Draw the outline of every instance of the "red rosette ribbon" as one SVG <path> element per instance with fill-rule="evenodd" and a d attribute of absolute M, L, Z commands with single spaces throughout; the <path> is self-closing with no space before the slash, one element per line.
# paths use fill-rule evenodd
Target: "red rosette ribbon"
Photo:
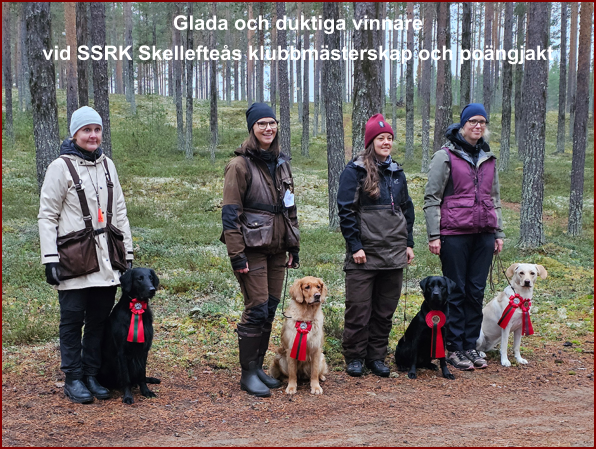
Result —
<path fill-rule="evenodd" d="M 312 328 L 312 323 L 303 321 L 297 321 L 295 325 L 297 332 L 293 344 L 290 356 L 291 357 L 300 361 L 306 361 L 307 337 L 308 334 Z"/>
<path fill-rule="evenodd" d="M 444 313 L 438 310 L 432 310 L 426 314 L 425 319 L 427 325 L 432 329 L 431 352 L 431 359 L 440 358 L 445 358 L 445 350 L 441 328 L 443 327 L 446 321 L 446 318 Z"/>
<path fill-rule="evenodd" d="M 130 301 L 129 307 L 132 313 L 131 318 L 127 340 L 128 342 L 145 343 L 142 315 L 147 308 L 147 303 L 140 301 L 135 298 Z"/>
<path fill-rule="evenodd" d="M 516 309 L 519 308 L 522 312 L 522 335 L 531 335 L 534 333 L 529 312 L 531 305 L 531 299 L 525 299 L 516 293 L 509 297 L 509 304 L 508 304 L 497 324 L 502 328 L 505 329 L 509 323 Z"/>

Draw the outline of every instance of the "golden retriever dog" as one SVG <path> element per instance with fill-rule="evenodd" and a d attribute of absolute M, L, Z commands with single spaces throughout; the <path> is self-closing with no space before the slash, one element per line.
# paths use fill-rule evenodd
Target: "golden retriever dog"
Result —
<path fill-rule="evenodd" d="M 547 271 L 542 265 L 521 263 L 514 263 L 506 271 L 506 275 L 510 280 L 510 284 L 483 308 L 483 318 L 481 330 L 476 346 L 477 351 L 485 351 L 490 350 L 500 343 L 501 365 L 508 367 L 512 366 L 507 355 L 509 332 L 514 331 L 514 354 L 516 361 L 520 364 L 528 364 L 527 360 L 521 357 L 520 352 L 521 339 L 523 330 L 530 327 L 531 303 L 524 300 L 532 301 L 533 295 L 533 288 L 538 276 L 545 280 L 547 276 Z M 507 324 L 505 319 L 502 323 L 504 328 L 500 327 L 499 322 L 503 316 L 503 314 L 510 304 L 510 299 L 517 307 L 509 309 L 514 311 Z M 524 314 L 521 309 L 527 309 L 526 322 L 524 325 Z"/>
<path fill-rule="evenodd" d="M 291 395 L 297 393 L 297 378 L 310 379 L 311 393 L 317 395 L 324 393 L 318 381 L 325 381 L 325 376 L 329 371 L 323 354 L 324 336 L 323 324 L 324 318 L 321 308 L 327 295 L 327 288 L 322 279 L 310 276 L 296 280 L 290 289 L 291 302 L 285 312 L 286 319 L 282 327 L 281 340 L 281 345 L 277 350 L 270 372 L 273 377 L 280 379 L 288 378 L 288 385 L 285 391 Z"/>

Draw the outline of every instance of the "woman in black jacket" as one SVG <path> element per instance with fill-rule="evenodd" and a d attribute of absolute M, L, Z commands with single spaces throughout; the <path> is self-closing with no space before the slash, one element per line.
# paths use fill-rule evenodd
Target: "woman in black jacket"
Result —
<path fill-rule="evenodd" d="M 346 256 L 344 266 L 346 274 L 346 304 L 343 340 L 343 352 L 347 366 L 347 373 L 352 376 L 362 376 L 364 363 L 376 375 L 388 378 L 390 371 L 384 363 L 393 316 L 401 294 L 403 268 L 414 259 L 412 231 L 414 220 L 414 207 L 408 192 L 405 174 L 400 165 L 391 160 L 391 156 L 394 134 L 391 127 L 379 113 L 368 119 L 365 131 L 365 150 L 347 165 L 340 178 L 338 204 L 341 230 L 346 242 Z"/>

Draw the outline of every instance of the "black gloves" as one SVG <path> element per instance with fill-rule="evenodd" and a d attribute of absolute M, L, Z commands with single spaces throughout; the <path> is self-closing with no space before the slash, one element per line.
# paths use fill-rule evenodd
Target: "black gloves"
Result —
<path fill-rule="evenodd" d="M 293 250 L 289 250 L 289 254 L 293 255 L 292 256 L 292 266 L 289 268 L 298 268 L 299 266 L 299 250 L 297 249 L 291 249 Z"/>
<path fill-rule="evenodd" d="M 51 285 L 60 285 L 60 277 L 61 273 L 60 272 L 59 263 L 45 263 L 45 268 L 46 282 Z"/>

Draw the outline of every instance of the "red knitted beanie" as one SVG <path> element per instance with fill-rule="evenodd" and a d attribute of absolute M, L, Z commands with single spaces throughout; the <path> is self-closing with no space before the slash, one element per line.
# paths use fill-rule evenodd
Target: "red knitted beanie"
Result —
<path fill-rule="evenodd" d="M 382 114 L 375 114 L 368 120 L 365 126 L 365 147 L 366 149 L 375 138 L 377 136 L 382 133 L 389 133 L 395 138 L 394 132 L 392 128 L 388 122 L 386 122 Z"/>

